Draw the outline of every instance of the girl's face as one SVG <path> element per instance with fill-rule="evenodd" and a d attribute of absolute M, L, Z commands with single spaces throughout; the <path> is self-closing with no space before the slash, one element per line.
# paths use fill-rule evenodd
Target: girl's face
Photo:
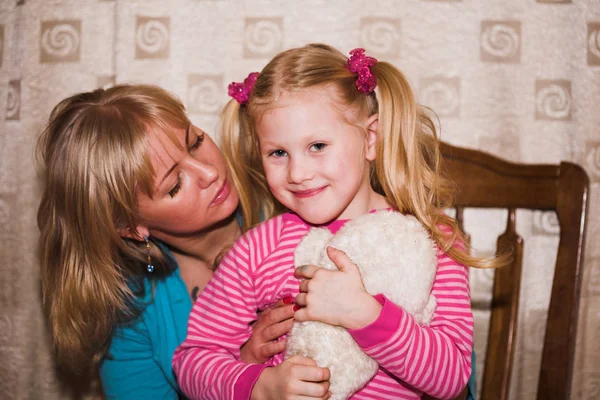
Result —
<path fill-rule="evenodd" d="M 284 93 L 274 109 L 264 114 L 256 126 L 262 160 L 269 187 L 278 201 L 310 223 L 323 224 L 335 219 L 351 219 L 381 206 L 381 197 L 372 190 L 369 180 L 369 163 L 375 159 L 375 150 L 377 115 L 359 120 L 349 111 L 343 111 L 335 107 L 331 96 L 324 89 L 306 91 L 294 94 Z M 347 121 L 356 122 L 365 129 L 352 125 Z"/>
<path fill-rule="evenodd" d="M 177 144 L 162 132 L 148 132 L 148 150 L 155 173 L 153 198 L 141 193 L 137 194 L 141 218 L 138 234 L 152 236 L 171 244 L 174 237 L 180 238 L 191 237 L 217 224 L 233 214 L 238 204 L 238 194 L 230 179 L 228 167 L 219 149 L 207 134 L 192 124 L 188 129 L 174 129 Z"/>

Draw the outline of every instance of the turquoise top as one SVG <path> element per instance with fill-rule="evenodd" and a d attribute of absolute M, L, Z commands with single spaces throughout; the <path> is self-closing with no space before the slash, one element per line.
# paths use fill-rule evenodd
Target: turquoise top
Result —
<path fill-rule="evenodd" d="M 172 357 L 177 346 L 184 341 L 187 329 L 187 321 L 192 308 L 192 303 L 178 268 L 164 279 L 154 281 L 154 294 L 149 280 L 145 279 L 145 296 L 142 300 L 147 304 L 139 318 L 129 326 L 116 328 L 109 350 L 109 355 L 100 363 L 100 375 L 104 391 L 108 399 L 177 399 L 180 394 L 172 369 Z"/>

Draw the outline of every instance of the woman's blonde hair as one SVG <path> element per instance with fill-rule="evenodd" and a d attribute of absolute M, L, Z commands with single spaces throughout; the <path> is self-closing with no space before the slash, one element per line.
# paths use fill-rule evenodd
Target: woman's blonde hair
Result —
<path fill-rule="evenodd" d="M 239 196 L 248 211 L 247 221 L 254 221 L 256 215 L 270 216 L 285 211 L 269 191 L 261 161 L 254 124 L 264 113 L 273 108 L 277 100 L 283 92 L 296 92 L 312 88 L 323 87 L 332 88 L 331 93 L 340 104 L 353 108 L 358 111 L 358 115 L 369 116 L 378 113 L 379 122 L 375 161 L 372 166 L 371 183 L 374 189 L 387 197 L 392 206 L 402 213 L 414 215 L 428 230 L 439 247 L 455 260 L 466 265 L 480 268 L 493 267 L 506 263 L 505 259 L 471 257 L 467 246 L 455 246 L 457 239 L 462 239 L 460 231 L 455 220 L 443 212 L 450 206 L 452 197 L 449 183 L 441 177 L 441 156 L 438 136 L 433 122 L 426 110 L 417 104 L 408 81 L 398 69 L 389 63 L 380 61 L 370 69 L 377 79 L 377 90 L 367 95 L 356 89 L 356 75 L 347 68 L 347 57 L 332 47 L 321 44 L 310 44 L 303 47 L 287 50 L 276 56 L 262 71 L 257 79 L 247 105 L 240 106 L 236 100 L 229 101 L 222 114 L 221 140 L 223 151 L 230 164 L 236 184 L 242 193 L 252 193 L 249 188 L 254 188 L 254 197 Z"/>
<path fill-rule="evenodd" d="M 44 189 L 38 212 L 38 224 L 40 231 L 39 251 L 43 297 L 59 362 L 75 371 L 83 369 L 106 354 L 114 326 L 138 315 L 141 305 L 135 303 L 135 297 L 143 292 L 142 278 L 146 267 L 147 251 L 142 241 L 122 238 L 119 233 L 123 228 L 135 233 L 138 220 L 137 190 L 152 197 L 154 172 L 147 150 L 146 135 L 149 129 L 162 132 L 175 141 L 173 129 L 186 129 L 190 123 L 182 103 L 171 94 L 155 86 L 139 85 L 119 85 L 112 88 L 77 94 L 65 99 L 55 106 L 37 144 L 38 160 L 43 170 Z M 155 270 L 152 276 L 158 278 L 171 271 L 172 267 L 157 246 L 151 246 L 151 255 Z"/>

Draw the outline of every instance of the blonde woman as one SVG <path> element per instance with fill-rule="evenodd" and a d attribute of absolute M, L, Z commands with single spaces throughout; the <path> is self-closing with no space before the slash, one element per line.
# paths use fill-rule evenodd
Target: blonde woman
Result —
<path fill-rule="evenodd" d="M 173 351 L 185 338 L 187 321 L 193 301 L 206 285 L 224 252 L 243 231 L 258 222 L 258 215 L 238 204 L 239 195 L 221 152 L 203 130 L 191 124 L 179 99 L 158 87 L 139 85 L 120 85 L 109 89 L 77 94 L 60 102 L 52 112 L 47 126 L 39 138 L 38 151 L 43 168 L 44 188 L 38 216 L 43 297 L 60 363 L 73 371 L 81 371 L 98 364 L 105 394 L 112 399 L 176 399 L 180 394 L 171 366 Z M 254 325 L 254 334 L 241 350 L 241 358 L 249 362 L 262 362 L 283 349 L 285 341 L 272 341 L 290 330 L 292 312 L 291 298 L 281 301 Z"/>

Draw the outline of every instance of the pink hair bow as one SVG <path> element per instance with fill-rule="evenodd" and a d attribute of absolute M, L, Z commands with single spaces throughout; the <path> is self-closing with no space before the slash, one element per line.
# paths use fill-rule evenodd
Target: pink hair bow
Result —
<path fill-rule="evenodd" d="M 365 55 L 365 50 L 361 48 L 357 48 L 350 51 L 350 56 L 347 63 L 348 69 L 352 72 L 358 74 L 356 85 L 359 91 L 368 94 L 372 92 L 376 87 L 377 84 L 375 76 L 371 72 L 370 67 L 376 65 L 377 59 Z"/>
<path fill-rule="evenodd" d="M 239 104 L 247 104 L 248 100 L 253 88 L 256 81 L 259 75 L 259 72 L 251 72 L 248 76 L 242 83 L 233 82 L 228 85 L 228 95 L 235 99 Z"/>

